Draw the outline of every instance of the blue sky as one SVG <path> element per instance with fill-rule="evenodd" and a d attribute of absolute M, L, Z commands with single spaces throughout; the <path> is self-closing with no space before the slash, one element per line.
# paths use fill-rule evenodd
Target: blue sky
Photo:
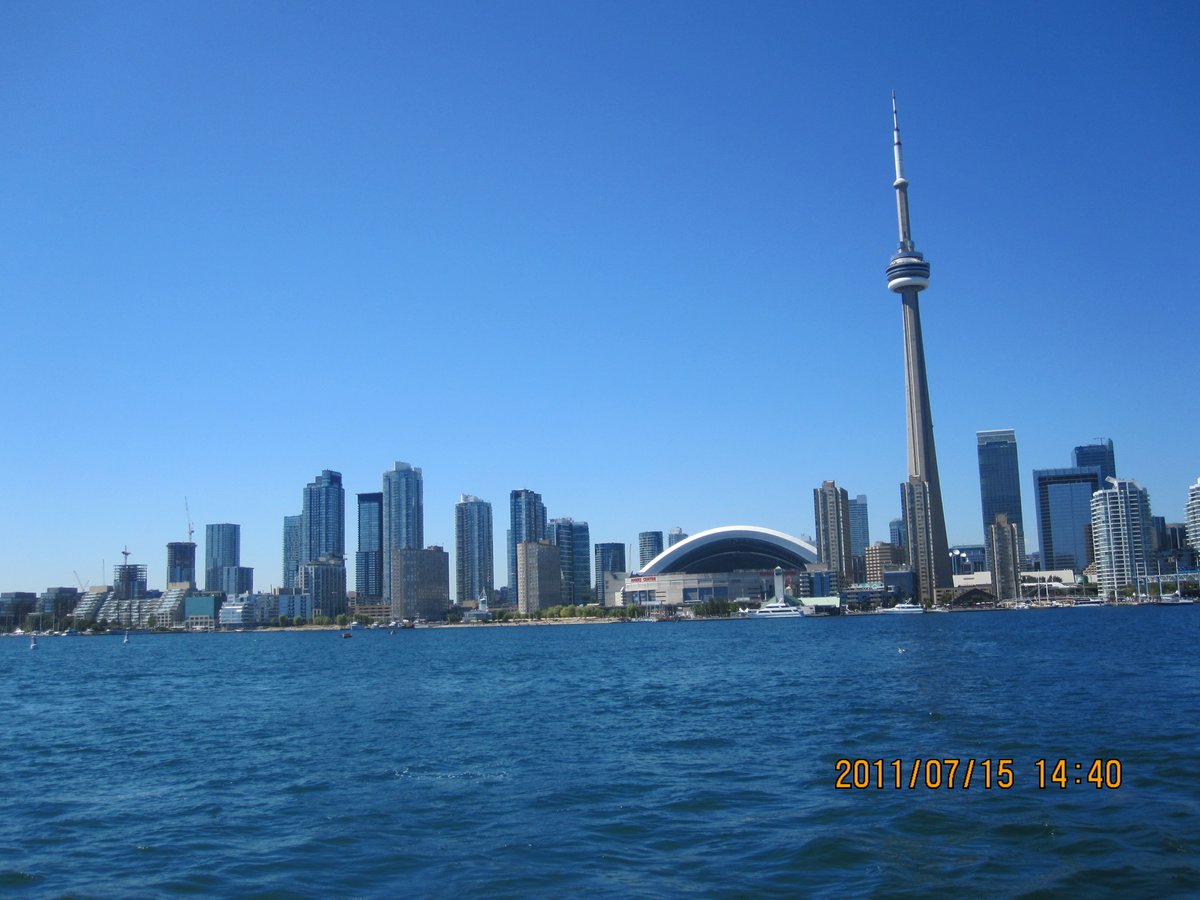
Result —
<path fill-rule="evenodd" d="M 1018 433 L 1027 531 L 1035 530 L 1030 470 L 1069 464 L 1071 447 L 1102 436 L 1115 440 L 1119 473 L 1148 487 L 1154 513 L 1181 521 L 1187 488 L 1200 474 L 1194 394 L 1195 290 L 1200 7 L 1186 3 L 856 3 L 7 3 L 0 8 L 0 271 L 7 376 L 0 455 L 8 475 L 0 519 L 0 590 L 98 582 L 125 545 L 163 587 L 166 541 L 186 539 L 185 495 L 202 545 L 205 522 L 238 522 L 257 588 L 279 583 L 282 516 L 300 512 L 302 487 L 325 467 L 344 473 L 351 549 L 355 493 L 380 490 L 382 472 L 401 459 L 424 469 L 427 541 L 453 547 L 453 503 L 466 492 L 494 503 L 499 585 L 510 489 L 540 491 L 551 515 L 588 520 L 593 541 L 635 542 L 638 531 L 748 523 L 811 534 L 813 488 L 826 478 L 869 497 L 872 539 L 886 538 L 906 472 L 901 311 L 882 274 L 896 241 L 889 92 L 898 91 L 915 241 L 933 265 L 921 312 L 950 542 L 982 540 L 974 432 L 1011 426 Z"/>

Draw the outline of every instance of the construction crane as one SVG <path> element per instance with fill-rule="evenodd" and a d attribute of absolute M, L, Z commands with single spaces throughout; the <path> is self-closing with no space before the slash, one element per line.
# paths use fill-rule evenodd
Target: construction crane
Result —
<path fill-rule="evenodd" d="M 79 585 L 81 593 L 87 593 L 87 589 L 84 583 L 77 570 L 73 570 L 74 575 L 76 580 Z"/>
<path fill-rule="evenodd" d="M 190 510 L 187 498 L 185 495 L 185 511 L 187 516 L 188 536 L 188 542 L 192 544 L 194 531 L 192 519 L 190 515 Z"/>

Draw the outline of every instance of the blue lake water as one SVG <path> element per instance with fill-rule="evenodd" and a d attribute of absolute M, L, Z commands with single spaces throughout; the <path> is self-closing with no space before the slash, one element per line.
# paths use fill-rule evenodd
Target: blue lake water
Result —
<path fill-rule="evenodd" d="M 36 652 L 20 639 L 0 639 L 0 894 L 50 895 L 486 896 L 873 895 L 1183 896 L 1200 894 L 1200 608 L 1145 607 L 824 619 L 367 631 L 343 641 L 336 632 L 218 634 L 43 638 Z M 835 789 L 837 759 L 903 759 L 906 780 L 913 759 L 1014 760 L 1011 790 L 974 784 L 953 789 Z M 1121 760 L 1121 788 L 1039 787 L 1035 759 L 1089 763 L 1096 758 Z"/>

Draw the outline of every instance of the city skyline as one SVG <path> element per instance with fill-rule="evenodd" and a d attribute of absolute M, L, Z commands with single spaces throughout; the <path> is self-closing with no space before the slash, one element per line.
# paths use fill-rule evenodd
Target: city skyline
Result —
<path fill-rule="evenodd" d="M 922 318 L 949 543 L 982 543 L 974 432 L 1005 427 L 1020 434 L 1022 491 L 1032 492 L 1032 471 L 1068 465 L 1071 448 L 1109 436 L 1119 451 L 1118 475 L 1146 486 L 1155 515 L 1182 522 L 1200 428 L 1128 371 L 1189 359 L 1191 223 L 1200 190 L 1186 174 L 1200 125 L 1186 114 L 1198 13 L 1185 7 L 1142 10 L 1131 41 L 1128 9 L 1017 4 L 1000 20 L 984 8 L 924 17 L 927 38 L 945 50 L 896 69 L 886 6 L 866 4 L 857 11 L 651 7 L 587 8 L 471 9 L 467 15 L 366 4 L 334 22 L 316 11 L 137 6 L 57 15 L 18 3 L 1 10 L 0 46 L 15 73 L 2 88 L 13 134 L 1 172 L 0 257 L 16 386 L 7 415 L 4 459 L 15 472 L 0 530 L 0 587 L 19 591 L 105 580 L 126 544 L 162 587 L 164 545 L 188 539 L 188 522 L 241 524 L 243 560 L 261 590 L 280 583 L 280 517 L 299 513 L 297 492 L 324 468 L 341 472 L 350 495 L 379 490 L 379 473 L 397 458 L 424 467 L 427 544 L 454 547 L 453 503 L 466 492 L 502 508 L 514 486 L 536 487 L 551 514 L 589 521 L 593 541 L 632 543 L 641 531 L 751 523 L 812 536 L 808 492 L 828 479 L 870 499 L 870 540 L 885 540 L 904 463 L 904 411 L 894 298 L 879 281 L 894 232 L 886 150 L 890 90 L 902 99 L 918 236 L 938 279 Z M 756 371 L 794 366 L 796 390 L 761 414 L 748 400 Z M 563 455 L 547 445 L 585 416 L 613 426 Z M 1100 364 L 1113 328 L 1137 335 L 1121 365 Z M 569 353 L 571 378 L 516 363 Z M 409 386 L 402 417 L 380 416 L 391 383 Z M 134 436 L 114 429 L 116 407 L 148 423 Z M 321 407 L 324 426 L 295 432 L 300 409 Z M 514 413 L 526 395 L 546 401 L 538 412 Z M 1031 552 L 1034 512 L 1026 495 L 1023 523 Z M 164 431 L 155 411 L 179 410 Z M 821 362 L 793 347 L 821 345 Z M 201 343 L 217 327 L 229 341 Z"/>

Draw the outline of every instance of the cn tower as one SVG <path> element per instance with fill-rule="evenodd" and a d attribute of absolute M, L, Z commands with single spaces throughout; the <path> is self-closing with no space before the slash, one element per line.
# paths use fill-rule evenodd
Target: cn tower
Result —
<path fill-rule="evenodd" d="M 929 286 L 930 265 L 915 247 L 911 234 L 908 200 L 908 181 L 904 178 L 901 144 L 895 96 L 892 92 L 894 140 L 895 182 L 899 230 L 899 245 L 886 270 L 889 290 L 901 294 L 904 326 L 909 480 L 901 488 L 911 568 L 918 578 L 918 593 L 922 599 L 933 601 L 937 589 L 953 586 L 938 472 L 918 301 L 918 293 Z"/>

